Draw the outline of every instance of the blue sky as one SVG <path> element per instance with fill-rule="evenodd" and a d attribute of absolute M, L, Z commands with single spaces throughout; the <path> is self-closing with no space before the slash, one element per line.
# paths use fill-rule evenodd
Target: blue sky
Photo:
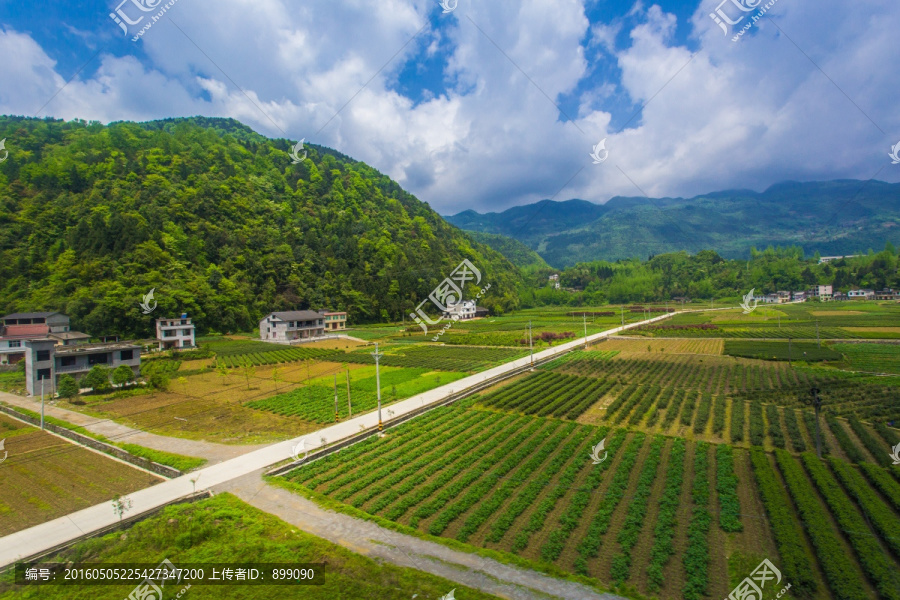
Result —
<path fill-rule="evenodd" d="M 467 209 L 497 210 L 550 197 L 604 202 L 614 195 L 687 196 L 730 187 L 761 190 L 781 180 L 868 179 L 900 181 L 900 165 L 892 165 L 887 153 L 900 139 L 895 33 L 900 27 L 900 4 L 886 0 L 848 3 L 831 0 L 761 0 L 622 2 L 595 0 L 461 0 L 446 14 L 437 0 L 221 0 L 213 4 L 178 0 L 135 42 L 131 37 L 167 4 L 162 0 L 74 1 L 32 5 L 1 0 L 0 5 L 0 113 L 117 121 L 201 115 L 237 118 L 267 136 L 306 140 L 335 148 L 382 170 L 444 215 Z M 116 11 L 134 22 L 127 37 L 109 15 Z M 596 165 L 589 153 L 603 139 L 608 156 Z M 725 33 L 709 13 L 739 22 Z M 751 27 L 734 42 L 733 37 L 748 23 Z M 14 156 L 15 140 L 6 142 Z"/>

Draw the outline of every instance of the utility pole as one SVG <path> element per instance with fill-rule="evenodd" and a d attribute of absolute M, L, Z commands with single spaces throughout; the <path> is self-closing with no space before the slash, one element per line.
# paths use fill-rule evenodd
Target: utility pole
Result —
<path fill-rule="evenodd" d="M 793 338 L 789 337 L 789 366 L 792 366 L 792 339 Z"/>
<path fill-rule="evenodd" d="M 586 313 L 583 313 L 584 326 L 585 350 L 587 350 L 587 342 L 586 323 Z"/>
<path fill-rule="evenodd" d="M 816 320 L 817 344 L 819 349 L 821 349 L 821 343 L 819 329 L 819 322 L 820 321 Z"/>
<path fill-rule="evenodd" d="M 530 370 L 533 371 L 534 369 L 533 352 L 532 329 L 532 324 L 530 319 L 529 322 L 529 342 L 531 361 L 531 366 Z"/>
<path fill-rule="evenodd" d="M 376 384 L 378 408 L 378 426 L 379 434 L 383 434 L 383 427 L 381 407 L 380 369 L 379 364 L 380 359 L 383 354 L 378 351 L 378 344 L 376 341 L 375 346 L 375 352 L 371 353 L 375 360 L 376 364 Z"/>
<path fill-rule="evenodd" d="M 335 422 L 339 422 L 338 403 L 337 385 L 336 380 L 336 372 L 334 375 L 334 400 L 335 418 Z"/>
<path fill-rule="evenodd" d="M 814 406 L 816 418 L 816 445 L 817 455 L 821 460 L 821 439 L 819 417 L 822 401 L 818 395 L 820 392 L 819 388 L 814 387 L 810 389 L 811 400 L 806 401 L 807 404 L 811 404 Z"/>
<path fill-rule="evenodd" d="M 41 430 L 44 431 L 44 377 L 40 377 L 41 385 Z"/>
<path fill-rule="evenodd" d="M 624 327 L 624 306 L 621 307 L 621 323 L 623 329 Z"/>
<path fill-rule="evenodd" d="M 348 418 L 352 417 L 351 393 L 350 384 L 350 377 L 349 366 L 346 371 L 347 389 L 348 411 Z"/>

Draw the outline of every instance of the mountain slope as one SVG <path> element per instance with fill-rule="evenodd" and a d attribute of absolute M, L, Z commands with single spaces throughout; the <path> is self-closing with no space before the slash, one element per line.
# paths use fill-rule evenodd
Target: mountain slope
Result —
<path fill-rule="evenodd" d="M 678 198 L 649 199 L 615 197 L 603 206 L 544 201 L 498 213 L 479 214 L 469 211 L 445 218 L 450 222 L 466 229 L 491 232 L 515 237 L 537 251 L 551 266 L 562 267 L 585 261 L 640 257 L 682 250 L 694 252 L 710 248 L 729 258 L 747 257 L 751 247 L 797 245 L 811 255 L 817 251 L 824 255 L 849 254 L 882 248 L 887 241 L 900 243 L 900 184 L 842 180 L 810 183 L 787 182 L 775 185 L 761 193 L 745 190 L 721 191 L 688 199 Z M 540 228 L 520 226 L 528 219 L 527 214 L 544 223 Z M 566 216 L 556 219 L 556 230 L 547 225 L 560 207 Z"/>
<path fill-rule="evenodd" d="M 470 237 L 478 242 L 489 246 L 504 256 L 513 264 L 521 269 L 530 267 L 545 268 L 549 268 L 549 266 L 539 254 L 531 249 L 523 243 L 513 238 L 498 234 L 485 233 L 474 231 L 467 231 Z"/>
<path fill-rule="evenodd" d="M 466 257 L 472 261 L 492 286 L 483 303 L 500 311 L 514 306 L 518 271 L 497 252 L 468 238 L 386 176 L 333 150 L 307 144 L 308 159 L 292 165 L 289 141 L 267 139 L 234 120 L 201 118 L 110 124 L 0 117 L 0 138 L 6 137 L 9 157 L 0 167 L 0 311 L 52 309 L 71 315 L 74 328 L 97 334 L 150 335 L 154 318 L 190 313 L 201 331 L 251 330 L 271 310 L 329 307 L 348 311 L 351 323 L 386 318 L 401 319 Z M 151 316 L 143 315 L 137 303 L 153 287 L 159 306 Z"/>

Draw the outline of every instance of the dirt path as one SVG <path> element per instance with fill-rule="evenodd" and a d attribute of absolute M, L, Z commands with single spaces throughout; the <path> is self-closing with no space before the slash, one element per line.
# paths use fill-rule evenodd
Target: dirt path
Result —
<path fill-rule="evenodd" d="M 212 489 L 217 492 L 229 492 L 258 508 L 306 531 L 363 555 L 401 566 L 414 568 L 505 598 L 520 600 L 556 598 L 586 600 L 625 600 L 620 597 L 595 591 L 579 584 L 555 579 L 536 572 L 508 565 L 469 553 L 456 551 L 439 544 L 385 529 L 374 523 L 325 510 L 312 501 L 283 489 L 263 483 L 260 471 L 228 481 Z"/>
<path fill-rule="evenodd" d="M 203 441 L 190 440 L 163 436 L 142 431 L 125 426 L 108 419 L 103 419 L 57 407 L 45 402 L 44 414 L 84 428 L 93 433 L 104 436 L 114 442 L 135 444 L 156 450 L 206 459 L 210 465 L 234 458 L 265 446 L 266 445 L 240 446 L 233 446 Z M 34 412 L 40 412 L 40 401 L 7 393 L 0 392 L 0 400 L 14 407 L 24 408 Z"/>

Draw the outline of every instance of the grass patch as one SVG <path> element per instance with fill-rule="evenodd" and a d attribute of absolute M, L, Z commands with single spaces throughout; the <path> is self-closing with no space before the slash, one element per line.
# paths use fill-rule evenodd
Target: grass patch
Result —
<path fill-rule="evenodd" d="M 133 444 L 120 443 L 115 445 L 138 457 L 145 458 L 156 463 L 172 467 L 181 471 L 186 472 L 197 468 L 205 464 L 208 460 L 200 458 L 187 456 L 156 450 Z"/>
<path fill-rule="evenodd" d="M 825 346 L 819 348 L 817 342 L 801 342 L 763 341 L 725 340 L 724 353 L 727 355 L 764 360 L 789 361 L 787 360 L 813 362 L 829 360 L 837 361 L 843 358 L 841 353 Z"/>

